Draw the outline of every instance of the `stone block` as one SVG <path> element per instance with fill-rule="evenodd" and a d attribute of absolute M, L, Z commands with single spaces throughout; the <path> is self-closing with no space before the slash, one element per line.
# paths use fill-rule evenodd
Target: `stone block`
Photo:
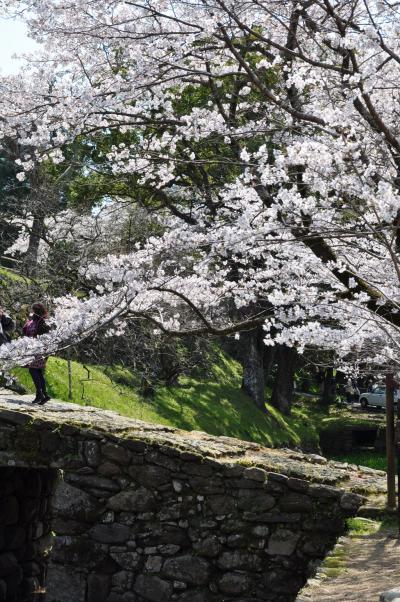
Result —
<path fill-rule="evenodd" d="M 124 594 L 121 594 L 114 592 L 107 598 L 107 602 L 139 602 L 137 596 L 133 593 L 128 592 Z"/>
<path fill-rule="evenodd" d="M 301 513 L 288 513 L 282 512 L 275 511 L 271 512 L 260 513 L 250 512 L 244 512 L 243 515 L 244 520 L 251 522 L 262 523 L 296 523 L 300 521 L 301 517 Z"/>
<path fill-rule="evenodd" d="M 271 536 L 268 542 L 267 553 L 271 555 L 275 555 L 290 556 L 294 551 L 300 538 L 300 534 L 291 531 L 287 529 L 282 528 L 278 528 Z"/>
<path fill-rule="evenodd" d="M 236 533 L 238 534 L 233 534 L 228 536 L 226 543 L 229 548 L 248 548 L 249 546 L 250 537 L 248 533 Z"/>
<path fill-rule="evenodd" d="M 107 546 L 99 543 L 95 543 L 86 536 L 56 536 L 53 541 L 53 546 L 51 554 L 52 561 L 58 564 L 72 565 L 76 567 L 84 567 L 87 569 L 93 568 L 105 560 L 107 556 Z"/>
<path fill-rule="evenodd" d="M 220 515 L 224 515 L 232 513 L 235 509 L 235 500 L 231 497 L 227 495 L 214 495 L 208 497 L 206 501 L 207 507 L 213 514 Z"/>
<path fill-rule="evenodd" d="M 134 465 L 129 468 L 129 474 L 138 484 L 150 489 L 157 488 L 171 481 L 172 480 L 171 473 L 163 467 L 152 465 Z"/>
<path fill-rule="evenodd" d="M 253 571 L 260 570 L 262 563 L 261 558 L 257 554 L 253 554 L 241 549 L 233 549 L 235 550 L 226 551 L 221 554 L 217 561 L 218 567 L 225 571 L 229 571 L 233 569 L 241 569 Z"/>
<path fill-rule="evenodd" d="M 346 493 L 341 496 L 340 504 L 341 508 L 352 514 L 354 514 L 358 509 L 364 502 L 366 498 L 360 495 L 352 493 Z"/>
<path fill-rule="evenodd" d="M 52 522 L 52 529 L 59 535 L 78 535 L 82 534 L 86 532 L 88 528 L 88 524 L 72 520 L 60 518 L 55 518 Z"/>
<path fill-rule="evenodd" d="M 148 557 L 145 563 L 145 571 L 149 573 L 159 573 L 161 569 L 163 561 L 163 558 L 160 556 L 153 556 L 153 555 Z"/>
<path fill-rule="evenodd" d="M 95 467 L 99 465 L 101 460 L 101 456 L 99 443 L 95 441 L 85 441 L 83 445 L 84 454 L 87 464 L 91 467 Z"/>
<path fill-rule="evenodd" d="M 264 483 L 267 477 L 267 472 L 263 469 L 255 467 L 250 467 L 245 469 L 243 473 L 243 478 L 261 482 Z"/>
<path fill-rule="evenodd" d="M 294 513 L 310 512 L 312 510 L 313 506 L 312 500 L 307 496 L 300 493 L 293 493 L 295 492 L 284 495 L 280 501 L 280 509 L 285 512 Z"/>
<path fill-rule="evenodd" d="M 88 488 L 102 492 L 116 492 L 120 490 L 120 487 L 116 481 L 111 479 L 95 475 L 82 475 L 74 473 L 70 473 L 66 476 L 66 480 L 74 485 L 79 488 Z"/>
<path fill-rule="evenodd" d="M 302 493 L 306 493 L 309 489 L 310 484 L 306 481 L 305 480 L 292 477 L 290 477 L 287 482 L 287 485 L 291 490 L 296 491 Z"/>
<path fill-rule="evenodd" d="M 400 602 L 400 586 L 398 587 L 393 589 L 385 592 L 380 595 L 379 602 Z"/>
<path fill-rule="evenodd" d="M 211 479 L 209 478 L 197 477 L 193 477 L 188 480 L 191 486 L 195 492 L 204 495 L 221 494 L 225 494 L 225 489 L 224 485 L 223 480 L 217 477 Z"/>
<path fill-rule="evenodd" d="M 110 575 L 98 574 L 93 573 L 88 576 L 87 583 L 87 602 L 106 602 L 110 591 Z"/>
<path fill-rule="evenodd" d="M 244 573 L 228 572 L 221 577 L 218 582 L 218 586 L 220 591 L 225 594 L 237 594 L 246 593 L 249 585 L 248 580 L 248 576 Z"/>
<path fill-rule="evenodd" d="M 112 588 L 123 593 L 124 593 L 132 589 L 133 583 L 133 577 L 131 572 L 123 570 L 116 573 L 112 575 Z"/>
<path fill-rule="evenodd" d="M 180 546 L 179 545 L 171 544 L 165 544 L 158 546 L 157 551 L 161 554 L 166 556 L 170 556 L 175 554 L 179 552 L 180 548 Z"/>
<path fill-rule="evenodd" d="M 314 484 L 310 484 L 308 492 L 310 496 L 318 498 L 327 499 L 331 498 L 334 499 L 338 499 L 342 496 L 342 492 L 334 487 L 328 485 Z"/>
<path fill-rule="evenodd" d="M 41 436 L 41 448 L 42 452 L 51 454 L 59 450 L 62 446 L 62 439 L 59 433 L 55 432 L 44 432 Z"/>
<path fill-rule="evenodd" d="M 109 443 L 105 443 L 107 444 L 102 445 L 101 450 L 102 455 L 113 462 L 126 466 L 130 464 L 131 452 L 122 446 L 116 445 Z"/>
<path fill-rule="evenodd" d="M 134 591 L 145 599 L 151 602 L 169 602 L 173 591 L 172 584 L 158 577 L 146 575 L 139 575 L 135 582 Z"/>
<path fill-rule="evenodd" d="M 125 548 L 119 549 L 112 548 L 110 552 L 111 558 L 123 569 L 130 571 L 136 569 L 140 561 L 140 557 L 138 553 L 133 551 L 131 552 L 125 550 Z"/>
<path fill-rule="evenodd" d="M 92 539 L 101 543 L 109 544 L 113 544 L 124 543 L 129 539 L 130 535 L 130 530 L 127 526 L 117 523 L 110 524 L 98 524 L 90 529 L 89 534 Z"/>
<path fill-rule="evenodd" d="M 86 576 L 82 573 L 78 572 L 76 568 L 72 568 L 59 565 L 50 564 L 48 568 L 46 583 L 46 599 L 50 602 L 80 602 L 85 600 L 86 584 Z"/>
<path fill-rule="evenodd" d="M 99 475 L 106 477 L 110 477 L 110 478 L 118 476 L 122 473 L 121 469 L 119 465 L 111 462 L 104 462 L 97 467 L 97 471 Z"/>
<path fill-rule="evenodd" d="M 53 512 L 56 516 L 60 516 L 63 520 L 70 519 L 80 522 L 92 522 L 97 519 L 101 511 L 101 506 L 98 501 L 94 499 L 86 492 L 63 481 L 59 481 L 52 500 L 52 508 Z"/>
<path fill-rule="evenodd" d="M 196 476 L 206 477 L 210 477 L 214 472 L 212 468 L 208 464 L 189 462 L 185 462 L 182 466 L 182 471 L 186 474 Z"/>
<path fill-rule="evenodd" d="M 165 561 L 162 572 L 167 577 L 195 585 L 206 585 L 209 579 L 209 566 L 208 562 L 201 558 L 187 554 L 177 557 L 169 558 Z"/>
<path fill-rule="evenodd" d="M 217 557 L 221 549 L 221 545 L 216 535 L 211 535 L 207 537 L 198 541 L 194 542 L 193 547 L 196 553 L 197 554 L 204 557 L 211 558 Z"/>
<path fill-rule="evenodd" d="M 156 508 L 157 502 L 152 492 L 142 486 L 137 488 L 129 488 L 115 495 L 108 500 L 107 507 L 114 511 L 119 512 L 123 511 L 130 512 L 142 512 L 151 511 Z"/>
<path fill-rule="evenodd" d="M 173 472 L 180 472 L 181 468 L 181 463 L 179 459 L 170 457 L 162 453 L 157 450 L 150 450 L 146 452 L 145 457 L 146 461 L 151 464 L 155 464 L 163 467 Z"/>
<path fill-rule="evenodd" d="M 250 508 L 253 513 L 269 511 L 271 509 L 276 505 L 276 501 L 275 497 L 267 493 L 263 493 L 257 492 L 251 489 L 240 489 L 238 493 L 238 508 L 242 510 L 246 510 Z"/>
<path fill-rule="evenodd" d="M 189 591 L 181 595 L 177 598 L 178 602 L 219 602 L 211 594 L 205 591 L 199 591 L 195 592 Z M 235 598 L 235 602 L 247 602 L 247 600 L 239 599 L 241 600 Z M 225 597 L 222 601 L 225 602 Z M 228 601 L 231 602 L 231 600 Z M 249 601 L 252 602 L 254 601 Z"/>

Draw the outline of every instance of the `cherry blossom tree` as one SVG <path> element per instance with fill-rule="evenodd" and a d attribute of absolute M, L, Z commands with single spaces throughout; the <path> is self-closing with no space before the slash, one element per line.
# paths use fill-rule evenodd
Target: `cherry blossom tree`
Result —
<path fill-rule="evenodd" d="M 166 209 L 160 213 L 160 235 L 150 237 L 133 252 L 100 256 L 85 266 L 85 277 L 96 284 L 97 292 L 82 300 L 70 296 L 56 300 L 56 329 L 38 342 L 19 341 L 0 352 L 3 362 L 12 362 L 40 346 L 49 353 L 112 322 L 123 325 L 130 318 L 147 318 L 156 330 L 177 334 L 227 334 L 264 331 L 264 344 L 333 349 L 343 358 L 366 351 L 371 362 L 396 362 L 399 343 L 400 147 L 398 87 L 400 6 L 392 1 L 344 0 L 183 1 L 179 0 L 69 0 L 7 0 L 2 3 L 4 11 L 15 11 L 28 23 L 32 36 L 43 45 L 43 52 L 29 59 L 21 75 L 1 80 L 3 132 L 33 150 L 21 159 L 18 177 L 22 182 L 37 163 L 50 160 L 69 169 L 65 150 L 76 138 L 121 133 L 127 140 L 111 147 L 104 158 L 115 178 L 134 177 L 137 190 L 146 190 Z"/>

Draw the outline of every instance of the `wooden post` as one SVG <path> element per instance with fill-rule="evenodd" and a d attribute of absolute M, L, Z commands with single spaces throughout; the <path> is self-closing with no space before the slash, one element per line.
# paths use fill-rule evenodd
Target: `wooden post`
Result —
<path fill-rule="evenodd" d="M 71 399 L 72 399 L 72 369 L 71 360 L 68 359 L 67 363 L 68 367 L 68 398 Z"/>
<path fill-rule="evenodd" d="M 395 439 L 394 416 L 394 378 L 393 374 L 389 373 L 386 376 L 386 443 L 387 465 L 387 504 L 388 508 L 396 508 L 396 474 L 395 451 Z"/>
<path fill-rule="evenodd" d="M 395 390 L 397 393 L 396 397 L 397 413 L 397 418 L 395 432 L 395 442 L 397 453 L 397 511 L 398 533 L 398 538 L 400 541 L 400 402 L 398 394 L 399 384 L 398 380 L 394 381 Z"/>

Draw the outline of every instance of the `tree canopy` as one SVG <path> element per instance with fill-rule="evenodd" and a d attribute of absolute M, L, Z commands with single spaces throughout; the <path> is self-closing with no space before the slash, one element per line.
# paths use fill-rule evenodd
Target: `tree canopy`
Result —
<path fill-rule="evenodd" d="M 39 163 L 53 161 L 63 178 L 72 164 L 83 179 L 96 172 L 102 183 L 101 203 L 122 204 L 128 197 L 150 210 L 156 205 L 157 228 L 129 250 L 92 253 L 80 272 L 92 284 L 87 296 L 63 295 L 55 303 L 56 329 L 39 341 L 19 341 L 0 351 L 2 362 L 13 362 L 37 348 L 51 352 L 89 335 L 110 321 L 122 327 L 129 320 L 146 318 L 158 331 L 176 334 L 228 334 L 263 327 L 265 345 L 283 344 L 303 350 L 307 345 L 334 350 L 342 358 L 362 351 L 372 362 L 396 362 L 399 340 L 400 162 L 399 101 L 400 45 L 399 40 L 400 6 L 392 1 L 342 0 L 188 1 L 58 0 L 5 1 L 2 9 L 19 13 L 28 24 L 32 36 L 43 45 L 43 52 L 31 57 L 20 75 L 1 79 L 3 134 L 29 150 L 20 157 L 18 178 L 22 183 Z M 91 152 L 72 152 L 77 140 L 85 140 Z M 118 186 L 110 191 L 112 177 Z"/>

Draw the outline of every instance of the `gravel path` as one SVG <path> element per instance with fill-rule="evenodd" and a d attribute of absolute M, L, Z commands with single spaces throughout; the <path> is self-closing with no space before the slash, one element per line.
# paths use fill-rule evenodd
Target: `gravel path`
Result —
<path fill-rule="evenodd" d="M 344 554 L 344 565 L 336 576 L 329 577 L 321 575 L 315 579 L 310 580 L 308 584 L 299 595 L 296 602 L 341 602 L 346 601 L 369 602 L 378 602 L 381 593 L 400 585 L 400 542 L 397 538 L 395 531 L 383 530 L 371 535 L 356 537 L 343 537 L 338 544 L 343 546 Z"/>

